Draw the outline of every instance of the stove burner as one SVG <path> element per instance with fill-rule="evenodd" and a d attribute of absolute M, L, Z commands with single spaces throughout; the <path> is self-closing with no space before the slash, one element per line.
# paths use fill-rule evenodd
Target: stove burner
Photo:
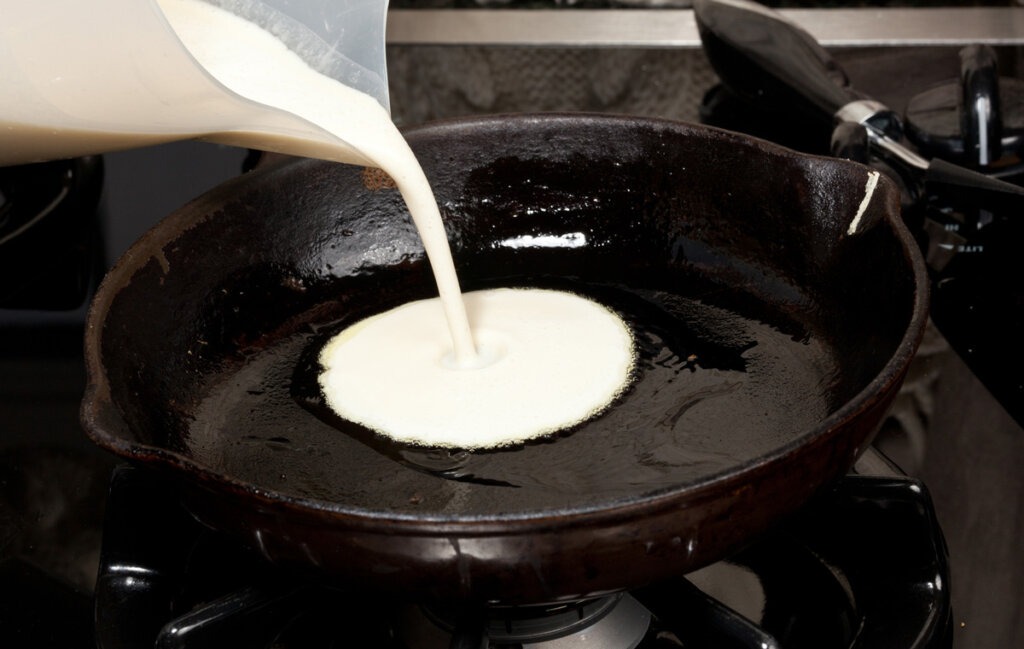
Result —
<path fill-rule="evenodd" d="M 648 633 L 651 614 L 631 596 L 622 593 L 608 597 L 558 605 L 514 607 L 490 607 L 479 615 L 466 616 L 459 610 L 441 610 L 428 606 L 415 607 L 408 615 L 402 635 L 410 647 L 429 649 L 455 647 L 521 646 L 525 649 L 558 649 L 583 646 L 596 649 L 635 649 Z"/>
<path fill-rule="evenodd" d="M 403 601 L 400 596 L 375 593 L 361 583 L 342 589 L 265 564 L 257 555 L 198 525 L 180 507 L 172 486 L 143 471 L 122 466 L 112 480 L 96 596 L 97 646 L 101 649 L 159 648 L 164 649 L 210 649 L 228 646 L 317 649 L 362 646 L 384 649 L 558 649 L 581 646 L 609 649 L 648 649 L 730 647 L 761 649 L 765 647 L 871 649 L 882 646 L 906 649 L 935 649 L 948 646 L 950 627 L 948 576 L 944 545 L 927 494 L 919 482 L 899 477 L 849 476 L 802 514 L 736 556 L 683 577 L 667 575 L 666 580 L 631 592 L 573 603 L 480 609 Z"/>

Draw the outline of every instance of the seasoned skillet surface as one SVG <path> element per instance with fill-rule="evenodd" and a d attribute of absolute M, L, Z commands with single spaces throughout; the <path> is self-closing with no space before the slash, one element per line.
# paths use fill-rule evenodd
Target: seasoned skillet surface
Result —
<path fill-rule="evenodd" d="M 90 335 L 92 380 L 84 416 L 94 438 L 115 450 L 159 463 L 197 468 L 203 479 L 250 486 L 262 495 L 370 518 L 456 521 L 527 518 L 569 512 L 596 511 L 703 487 L 785 455 L 850 419 L 879 386 L 891 381 L 912 349 L 922 315 L 906 246 L 892 233 L 895 192 L 883 179 L 854 236 L 845 233 L 863 197 L 867 170 L 834 161 L 800 156 L 732 134 L 659 122 L 577 117 L 522 118 L 439 125 L 409 135 L 441 203 L 465 291 L 497 286 L 561 287 L 593 298 L 618 311 L 634 329 L 639 356 L 633 385 L 611 408 L 574 429 L 541 441 L 495 451 L 464 453 L 402 447 L 326 412 L 315 386 L 315 355 L 329 335 L 362 318 L 435 292 L 422 249 L 397 192 L 375 171 L 305 160 L 254 172 L 190 204 L 152 230 L 109 275 L 93 309 Z"/>

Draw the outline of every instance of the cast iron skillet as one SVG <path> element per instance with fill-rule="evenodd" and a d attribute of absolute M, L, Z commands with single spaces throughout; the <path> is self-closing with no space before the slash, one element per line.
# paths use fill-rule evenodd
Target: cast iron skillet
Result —
<path fill-rule="evenodd" d="M 883 177 L 867 201 L 868 168 L 799 154 L 737 134 L 672 122 L 616 117 L 544 115 L 483 118 L 418 127 L 406 134 L 436 189 L 465 290 L 496 286 L 548 286 L 590 295 L 614 308 L 635 328 L 639 357 L 634 386 L 603 414 L 553 438 L 500 451 L 465 453 L 399 447 L 324 411 L 315 386 L 316 352 L 327 336 L 352 322 L 395 305 L 435 294 L 424 256 L 399 196 L 379 172 L 306 159 L 252 171 L 194 201 L 149 231 L 106 276 L 89 315 L 86 350 L 89 379 L 82 414 L 94 442 L 140 464 L 164 470 L 180 483 L 183 499 L 199 519 L 246 542 L 273 561 L 316 570 L 339 581 L 420 596 L 524 603 L 566 600 L 632 587 L 699 567 L 736 549 L 847 471 L 876 430 L 891 403 L 922 332 L 927 299 L 921 258 L 899 219 L 897 190 Z"/>

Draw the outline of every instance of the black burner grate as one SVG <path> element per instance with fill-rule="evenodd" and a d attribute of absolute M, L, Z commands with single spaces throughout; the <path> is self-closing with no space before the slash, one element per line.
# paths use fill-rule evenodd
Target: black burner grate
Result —
<path fill-rule="evenodd" d="M 849 476 L 802 514 L 736 556 L 685 577 L 674 577 L 631 593 L 574 604 L 480 610 L 405 602 L 400 596 L 341 589 L 285 573 L 195 523 L 177 503 L 173 490 L 149 473 L 122 466 L 113 477 L 96 598 L 97 637 L 100 649 L 162 648 L 191 649 L 237 646 L 281 649 L 368 646 L 390 649 L 560 647 L 559 640 L 586 634 L 596 643 L 600 625 L 619 630 L 623 649 L 675 647 L 799 648 L 886 648 L 925 649 L 949 646 L 950 607 L 945 549 L 927 492 L 919 482 L 904 478 Z M 406 633 L 409 610 L 420 611 L 420 623 L 433 626 L 432 632 Z M 612 621 L 620 612 L 642 626 L 640 635 L 622 632 L 625 621 Z"/>

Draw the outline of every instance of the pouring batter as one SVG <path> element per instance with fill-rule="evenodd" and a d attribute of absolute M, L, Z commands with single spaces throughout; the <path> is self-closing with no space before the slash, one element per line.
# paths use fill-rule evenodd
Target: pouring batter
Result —
<path fill-rule="evenodd" d="M 409 304 L 351 327 L 328 344 L 320 358 L 325 371 L 320 381 L 328 403 L 342 416 L 400 440 L 420 444 L 469 448 L 504 445 L 542 435 L 580 422 L 606 406 L 626 386 L 633 363 L 633 345 L 627 328 L 613 312 L 579 296 L 551 291 L 501 290 L 462 296 L 441 218 L 432 192 L 420 166 L 385 109 L 372 98 L 315 71 L 269 33 L 227 11 L 198 0 L 159 0 L 162 11 L 191 54 L 220 82 L 243 97 L 296 114 L 330 132 L 344 142 L 333 159 L 351 162 L 351 148 L 387 172 L 399 188 L 421 237 L 438 286 L 439 300 Z M 279 141 L 274 148 L 286 151 L 287 144 Z M 440 324 L 444 313 L 449 332 Z"/>

